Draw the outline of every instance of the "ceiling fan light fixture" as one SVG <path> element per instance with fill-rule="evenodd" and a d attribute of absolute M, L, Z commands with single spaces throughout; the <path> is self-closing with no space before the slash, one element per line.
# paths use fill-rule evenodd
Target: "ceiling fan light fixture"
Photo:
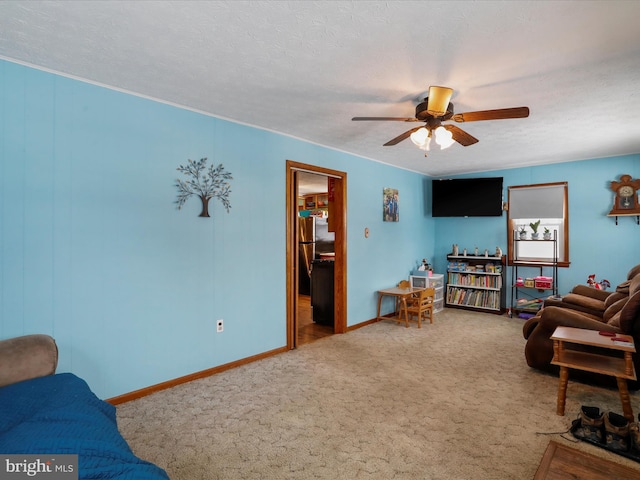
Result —
<path fill-rule="evenodd" d="M 491 120 L 525 118 L 529 116 L 529 108 L 525 106 L 512 108 L 506 108 L 460 113 L 454 114 L 454 105 L 450 102 L 453 92 L 452 88 L 437 86 L 430 86 L 428 96 L 415 107 L 415 117 L 353 117 L 352 121 L 385 121 L 424 122 L 425 127 L 413 127 L 383 144 L 383 146 L 394 146 L 410 137 L 414 144 L 425 151 L 429 150 L 430 141 L 433 137 L 442 150 L 448 148 L 455 142 L 465 147 L 478 143 L 479 140 L 455 125 L 448 124 L 442 128 L 442 123 L 451 120 L 458 122 L 471 122 Z"/>
<path fill-rule="evenodd" d="M 413 143 L 420 148 L 426 151 L 429 150 L 430 141 L 431 143 L 430 133 L 424 126 L 411 134 L 410 138 Z"/>
<path fill-rule="evenodd" d="M 453 91 L 451 88 L 436 86 L 430 86 L 429 89 L 427 111 L 430 114 L 436 117 L 442 116 L 446 113 Z"/>
<path fill-rule="evenodd" d="M 449 148 L 454 142 L 452 133 L 442 126 L 440 126 L 434 131 L 436 139 L 436 143 L 443 149 Z"/>

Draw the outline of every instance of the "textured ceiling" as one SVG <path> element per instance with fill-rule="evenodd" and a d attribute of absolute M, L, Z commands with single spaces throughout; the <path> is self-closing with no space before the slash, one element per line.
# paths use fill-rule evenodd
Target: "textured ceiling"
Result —
<path fill-rule="evenodd" d="M 0 57 L 281 133 L 385 163 L 437 176 L 628 154 L 640 152 L 640 1 L 505 1 L 197 1 L 4 1 L 0 1 Z M 457 144 L 446 150 L 429 152 L 428 158 L 408 140 L 389 148 L 381 144 L 419 124 L 399 122 L 351 122 L 353 116 L 413 116 L 416 104 L 426 95 L 429 85 L 446 85 L 456 90 L 452 99 L 457 112 L 524 106 L 530 106 L 530 118 L 456 124 L 481 141 L 467 148 Z"/>

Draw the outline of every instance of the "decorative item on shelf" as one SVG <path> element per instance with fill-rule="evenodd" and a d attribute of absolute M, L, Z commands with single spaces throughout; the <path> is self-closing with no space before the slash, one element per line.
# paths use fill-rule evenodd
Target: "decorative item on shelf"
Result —
<path fill-rule="evenodd" d="M 459 254 L 458 244 L 453 244 L 452 247 L 452 255 L 454 256 L 458 256 Z"/>
<path fill-rule="evenodd" d="M 546 227 L 545 226 L 543 233 L 543 239 L 546 240 L 550 240 L 551 238 L 551 231 Z"/>
<path fill-rule="evenodd" d="M 534 284 L 535 288 L 541 290 L 552 289 L 553 287 L 553 278 L 548 276 L 543 276 L 541 275 L 534 278 Z"/>
<path fill-rule="evenodd" d="M 451 271 L 458 272 L 462 272 L 466 271 L 468 266 L 467 262 L 459 262 L 455 261 L 453 262 L 449 262 L 448 266 L 448 270 Z"/>
<path fill-rule="evenodd" d="M 228 213 L 231 206 L 229 200 L 229 195 L 231 191 L 228 180 L 232 180 L 231 173 L 225 171 L 222 163 L 217 166 L 211 165 L 207 168 L 207 159 L 206 157 L 196 161 L 189 159 L 186 166 L 181 165 L 176 169 L 191 178 L 187 180 L 176 179 L 175 186 L 179 189 L 178 198 L 175 202 L 180 210 L 190 195 L 198 195 L 202 202 L 202 210 L 199 217 L 210 217 L 208 210 L 208 203 L 211 198 L 219 198 Z"/>
<path fill-rule="evenodd" d="M 478 251 L 479 251 L 477 246 L 475 246 L 474 249 L 474 256 L 478 256 Z"/>
<path fill-rule="evenodd" d="M 465 247 L 463 250 L 463 256 L 467 256 L 467 250 Z"/>
<path fill-rule="evenodd" d="M 533 232 L 531 236 L 531 237 L 533 240 L 537 240 L 539 237 L 538 229 L 540 225 L 540 220 L 535 221 L 537 222 L 533 222 L 529 224 Z"/>
<path fill-rule="evenodd" d="M 484 252 L 484 256 L 487 257 L 489 256 L 488 249 L 485 249 Z"/>
<path fill-rule="evenodd" d="M 502 268 L 501 264 L 495 264 L 488 262 L 485 266 L 485 271 L 489 273 L 498 273 L 498 274 L 502 272 Z"/>
<path fill-rule="evenodd" d="M 418 268 L 419 271 L 426 271 L 431 270 L 431 266 L 429 264 L 426 259 L 423 258 L 422 261 L 421 265 Z"/>
<path fill-rule="evenodd" d="M 502 256 L 502 251 L 500 247 L 498 245 L 496 248 L 495 256 L 499 258 L 503 257 Z"/>
<path fill-rule="evenodd" d="M 626 174 L 620 176 L 620 181 L 614 181 L 610 182 L 610 189 L 615 192 L 613 209 L 609 213 L 610 216 L 625 215 L 640 215 L 640 205 L 638 201 L 638 192 L 640 189 L 640 179 L 633 180 L 631 176 Z"/>
<path fill-rule="evenodd" d="M 606 290 L 610 287 L 610 283 L 608 280 L 604 279 L 600 282 L 596 282 L 596 274 L 591 274 L 590 276 L 589 274 L 587 281 L 587 285 L 599 290 Z"/>
<path fill-rule="evenodd" d="M 527 233 L 526 231 L 526 227 L 525 225 L 521 225 L 519 229 L 519 239 L 521 240 L 525 240 L 526 238 Z"/>

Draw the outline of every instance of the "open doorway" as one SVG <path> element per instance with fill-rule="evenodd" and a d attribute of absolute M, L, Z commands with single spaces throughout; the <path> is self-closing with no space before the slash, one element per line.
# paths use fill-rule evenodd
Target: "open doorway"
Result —
<path fill-rule="evenodd" d="M 303 345 L 334 334 L 334 286 L 335 232 L 330 228 L 329 215 L 329 187 L 331 176 L 303 171 L 298 171 L 296 175 L 298 207 L 298 263 L 297 328 L 297 346 Z"/>
<path fill-rule="evenodd" d="M 291 161 L 287 162 L 287 346 L 291 349 L 327 335 L 346 332 L 346 173 Z"/>

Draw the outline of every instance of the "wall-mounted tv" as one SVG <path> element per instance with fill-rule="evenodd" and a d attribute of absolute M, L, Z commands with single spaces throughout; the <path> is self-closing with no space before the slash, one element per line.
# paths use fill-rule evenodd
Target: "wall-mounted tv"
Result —
<path fill-rule="evenodd" d="M 472 178 L 452 179 L 432 180 L 432 217 L 466 217 L 489 216 L 501 216 L 503 199 L 503 177 L 486 177 L 484 178 Z"/>

